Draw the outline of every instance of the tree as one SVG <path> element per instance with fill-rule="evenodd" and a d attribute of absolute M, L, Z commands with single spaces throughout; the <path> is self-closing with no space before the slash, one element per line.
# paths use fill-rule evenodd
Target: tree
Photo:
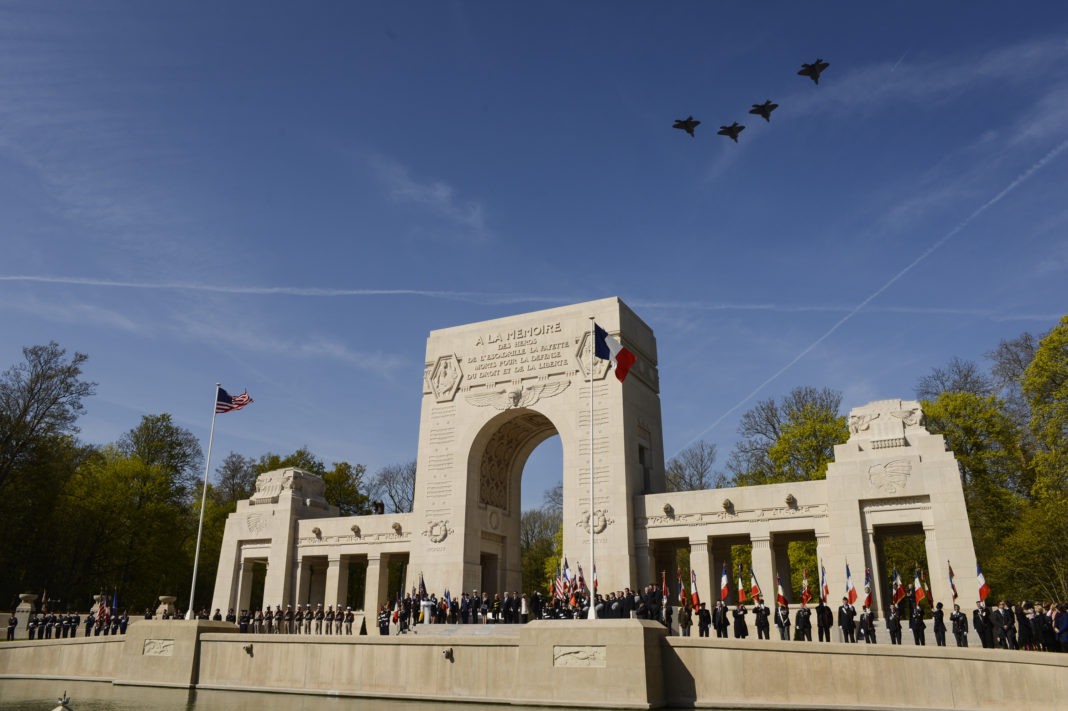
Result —
<path fill-rule="evenodd" d="M 75 422 L 84 409 L 82 400 L 94 394 L 95 383 L 81 380 L 81 367 L 89 356 L 76 352 L 70 360 L 65 359 L 66 351 L 53 341 L 47 345 L 23 348 L 24 363 L 16 364 L 0 375 L 0 492 L 6 486 L 22 464 L 32 458 L 35 446 L 49 439 L 78 432 Z"/>
<path fill-rule="evenodd" d="M 666 469 L 666 491 L 691 491 L 722 487 L 726 485 L 726 477 L 721 473 L 713 473 L 712 469 L 716 459 L 716 445 L 701 440 L 684 449 L 669 460 Z"/>
<path fill-rule="evenodd" d="M 250 498 L 255 490 L 255 481 L 257 477 L 256 462 L 253 458 L 247 458 L 235 452 L 230 452 L 217 469 L 218 482 L 211 487 L 211 492 L 217 504 L 236 506 L 237 501 Z"/>
<path fill-rule="evenodd" d="M 1029 403 L 1031 412 L 1030 429 L 1038 444 L 1036 463 L 1043 495 L 1064 496 L 1068 482 L 1068 314 L 1060 322 L 1040 343 L 1033 360 L 1025 371 L 1022 380 L 1022 391 Z"/>
<path fill-rule="evenodd" d="M 751 485 L 824 478 L 827 464 L 833 457 L 833 446 L 849 439 L 845 417 L 838 415 L 842 393 L 825 388 L 821 389 L 806 386 L 794 388 L 778 405 L 773 399 L 762 401 L 743 415 L 739 429 L 742 439 L 736 445 L 728 462 L 728 468 L 736 485 Z"/>
<path fill-rule="evenodd" d="M 255 467 L 257 475 L 279 469 L 291 467 L 299 469 L 321 476 L 326 472 L 325 464 L 314 455 L 305 445 L 291 454 L 284 457 L 280 455 L 268 452 L 260 457 Z"/>
<path fill-rule="evenodd" d="M 401 513 L 410 513 L 413 509 L 414 503 L 417 461 L 413 459 L 401 464 L 393 464 L 382 467 L 375 475 L 369 483 L 369 490 L 372 497 L 389 503 L 390 512 Z"/>
<path fill-rule="evenodd" d="M 203 463 L 203 455 L 199 442 L 192 432 L 175 424 L 169 412 L 156 415 L 144 415 L 138 426 L 125 433 L 117 443 L 118 449 L 127 456 L 138 458 L 147 465 L 159 467 L 171 481 L 178 495 L 192 492 L 201 480 Z"/>
<path fill-rule="evenodd" d="M 1025 332 L 1013 340 L 1002 339 L 997 347 L 984 355 L 992 362 L 991 371 L 993 383 L 1008 406 L 1009 411 L 1020 426 L 1025 428 L 1030 418 L 1030 407 L 1022 391 L 1022 378 L 1027 368 L 1034 359 L 1038 346 L 1038 339 L 1031 333 Z"/>
<path fill-rule="evenodd" d="M 543 497 L 543 504 L 542 508 L 552 512 L 556 515 L 562 517 L 563 505 L 563 484 L 561 483 L 545 490 Z"/>
<path fill-rule="evenodd" d="M 970 393 L 981 396 L 992 395 L 995 390 L 994 381 L 981 370 L 975 362 L 953 357 L 946 368 L 934 368 L 930 374 L 920 378 L 915 387 L 916 397 L 921 400 L 934 400 L 941 392 L 960 393 Z"/>
<path fill-rule="evenodd" d="M 353 465 L 343 461 L 333 463 L 332 468 L 322 475 L 325 485 L 324 496 L 329 503 L 338 507 L 341 515 L 345 516 L 371 513 L 368 496 L 362 491 L 363 483 L 362 478 L 367 468 L 361 464 Z"/>

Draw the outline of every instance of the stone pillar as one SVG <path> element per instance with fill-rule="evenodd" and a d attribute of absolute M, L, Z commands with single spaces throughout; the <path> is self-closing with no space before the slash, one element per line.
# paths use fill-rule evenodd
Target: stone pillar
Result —
<path fill-rule="evenodd" d="M 19 595 L 20 603 L 17 607 L 15 613 L 18 623 L 15 632 L 15 639 L 28 639 L 28 621 L 35 609 L 34 603 L 38 596 L 35 594 L 26 593 Z"/>
<path fill-rule="evenodd" d="M 639 544 L 635 546 L 636 567 L 638 579 L 630 584 L 636 584 L 636 591 L 642 590 L 653 578 L 654 565 L 651 547 L 647 544 Z"/>
<path fill-rule="evenodd" d="M 881 554 L 880 547 L 873 529 L 866 529 L 865 538 L 868 560 L 871 571 L 871 580 L 873 600 L 873 606 L 880 619 L 885 619 L 887 612 L 885 586 L 883 582 L 886 578 L 883 568 L 884 564 Z M 862 600 L 864 596 L 863 581 L 858 591 Z"/>
<path fill-rule="evenodd" d="M 775 591 L 774 566 L 770 534 L 751 535 L 752 547 L 752 570 L 755 575 L 766 605 L 773 606 L 775 599 Z"/>
<path fill-rule="evenodd" d="M 713 592 L 713 587 L 711 569 L 711 561 L 707 536 L 690 540 L 690 565 L 697 582 L 697 590 L 701 601 L 706 603 L 713 602 L 718 597 Z M 691 597 L 693 591 L 691 588 Z"/>
<path fill-rule="evenodd" d="M 239 566 L 236 606 L 238 612 L 249 609 L 251 597 L 253 577 L 253 569 L 254 563 L 250 560 L 242 560 Z"/>
<path fill-rule="evenodd" d="M 348 562 L 338 554 L 331 554 L 328 558 L 328 565 L 326 575 L 325 606 L 332 605 L 340 605 L 344 606 L 347 595 L 348 569 Z"/>
<path fill-rule="evenodd" d="M 295 586 L 295 601 L 296 605 L 302 606 L 310 602 L 311 576 L 311 566 L 310 561 L 306 561 L 302 558 L 298 558 L 294 572 Z"/>
<path fill-rule="evenodd" d="M 368 629 L 369 633 L 373 626 L 378 608 L 388 599 L 388 559 L 384 561 L 380 555 L 368 555 L 367 560 L 363 609 L 368 622 Z"/>
<path fill-rule="evenodd" d="M 942 602 L 947 621 L 953 605 L 952 592 L 949 581 L 948 570 L 948 563 L 939 546 L 934 526 L 924 525 L 925 544 L 928 566 L 927 574 L 929 583 L 934 600 L 930 601 L 933 608 L 937 602 Z"/>
<path fill-rule="evenodd" d="M 822 569 L 827 566 L 827 558 L 829 554 L 830 542 L 830 535 L 817 533 L 816 537 L 817 541 L 817 545 L 816 600 L 822 599 L 823 593 Z M 833 602 L 836 610 L 837 604 L 832 593 L 828 594 L 826 602 L 830 606 Z M 828 578 L 828 585 L 830 588 L 830 578 Z"/>
<path fill-rule="evenodd" d="M 713 542 L 711 557 L 712 592 L 709 601 L 709 608 L 713 607 L 714 602 L 721 599 L 722 589 L 721 585 L 724 566 L 726 566 L 728 579 L 728 595 L 725 602 L 736 601 L 737 597 L 737 572 L 734 568 L 730 546 L 717 545 Z"/>

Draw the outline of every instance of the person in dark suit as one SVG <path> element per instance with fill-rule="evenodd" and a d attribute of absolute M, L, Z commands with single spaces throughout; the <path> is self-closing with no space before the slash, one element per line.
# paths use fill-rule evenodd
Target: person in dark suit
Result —
<path fill-rule="evenodd" d="M 699 633 L 699 637 L 709 637 L 709 632 L 712 622 L 712 618 L 711 613 L 707 610 L 706 603 L 701 602 L 697 613 Z"/>
<path fill-rule="evenodd" d="M 15 637 L 15 631 L 17 627 L 18 623 L 18 618 L 16 617 L 14 612 L 12 612 L 9 617 L 7 629 L 7 641 L 13 641 Z"/>
<path fill-rule="evenodd" d="M 790 641 L 790 628 L 791 624 L 789 611 L 787 605 L 779 605 L 775 615 L 775 623 L 779 630 L 781 641 Z"/>
<path fill-rule="evenodd" d="M 811 615 L 811 610 L 807 608 L 806 603 L 802 602 L 800 607 L 795 616 L 795 629 L 797 633 L 803 641 L 812 641 L 811 628 L 812 630 Z"/>
<path fill-rule="evenodd" d="M 841 606 L 839 606 L 837 623 L 842 631 L 845 643 L 856 643 L 855 630 L 855 623 L 856 611 L 854 606 L 848 602 L 848 598 L 843 597 Z"/>
<path fill-rule="evenodd" d="M 730 624 L 730 612 L 722 601 L 717 601 L 717 605 L 712 614 L 713 626 L 717 632 L 717 638 L 727 638 Z"/>
<path fill-rule="evenodd" d="M 743 603 L 739 603 L 733 612 L 734 628 L 734 638 L 741 639 L 747 638 L 748 634 L 748 627 L 745 618 L 747 611 Z"/>
<path fill-rule="evenodd" d="M 887 628 L 892 645 L 900 645 L 902 638 L 902 629 L 899 611 L 897 605 L 891 605 L 887 621 Z"/>
<path fill-rule="evenodd" d="M 993 648 L 993 624 L 991 619 L 990 612 L 984 601 L 977 601 L 976 608 L 973 613 L 973 627 L 980 637 L 983 648 Z"/>
<path fill-rule="evenodd" d="M 917 604 L 910 619 L 909 626 L 913 633 L 914 637 L 914 644 L 920 646 L 925 646 L 925 631 L 926 625 L 924 621 L 924 615 L 923 608 Z"/>
<path fill-rule="evenodd" d="M 771 614 L 770 610 L 764 603 L 763 598 L 757 598 L 757 603 L 754 607 L 755 623 L 758 639 L 770 639 L 770 625 L 769 618 Z"/>
<path fill-rule="evenodd" d="M 833 627 L 834 619 L 831 608 L 821 599 L 816 609 L 816 616 L 818 632 L 818 640 L 827 642 L 831 641 L 830 629 Z"/>
<path fill-rule="evenodd" d="M 967 635 L 968 631 L 968 625 L 967 616 L 961 611 L 959 604 L 954 604 L 954 610 L 950 616 L 950 624 L 958 647 L 968 647 Z"/>
<path fill-rule="evenodd" d="M 943 604 L 938 602 L 932 616 L 933 618 L 933 627 L 936 640 L 936 645 L 942 647 L 946 646 L 946 633 L 947 629 L 944 618 Z"/>
<path fill-rule="evenodd" d="M 877 643 L 876 630 L 876 617 L 874 612 L 865 605 L 862 610 L 859 621 L 860 634 L 864 637 L 866 644 L 873 644 Z"/>
<path fill-rule="evenodd" d="M 997 646 L 1012 650 L 1017 649 L 1016 619 L 1012 606 L 1002 599 L 996 609 L 992 612 L 991 617 L 995 631 Z"/>

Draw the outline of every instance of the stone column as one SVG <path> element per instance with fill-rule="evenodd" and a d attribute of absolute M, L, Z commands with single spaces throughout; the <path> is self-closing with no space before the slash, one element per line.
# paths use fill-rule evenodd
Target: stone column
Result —
<path fill-rule="evenodd" d="M 309 563 L 305 562 L 302 557 L 298 557 L 294 564 L 293 574 L 292 576 L 294 583 L 294 593 L 293 598 L 295 607 L 303 606 L 308 600 L 310 585 L 310 567 Z"/>
<path fill-rule="evenodd" d="M 870 565 L 872 581 L 873 606 L 880 619 L 884 619 L 887 614 L 884 585 L 883 581 L 886 579 L 883 569 L 883 561 L 880 552 L 880 547 L 876 539 L 874 529 L 867 529 L 865 533 L 865 540 L 868 558 Z M 862 577 L 858 592 L 862 601 L 864 594 Z"/>
<path fill-rule="evenodd" d="M 713 594 L 711 567 L 711 562 L 707 537 L 702 537 L 698 539 L 690 539 L 690 565 L 697 582 L 697 590 L 701 601 L 706 603 L 713 602 L 718 597 Z M 693 591 L 691 588 L 691 597 Z"/>
<path fill-rule="evenodd" d="M 326 573 L 326 585 L 324 606 L 333 605 L 340 605 L 344 606 L 347 595 L 348 569 L 347 560 L 343 559 L 340 554 L 330 554 L 328 558 L 328 565 Z"/>
<path fill-rule="evenodd" d="M 646 585 L 652 580 L 654 565 L 651 547 L 647 544 L 639 544 L 635 546 L 635 555 L 638 580 L 631 583 L 632 585 L 637 584 L 636 590 L 643 590 Z"/>
<path fill-rule="evenodd" d="M 935 599 L 931 601 L 932 609 L 937 602 L 942 602 L 948 626 L 948 617 L 953 605 L 952 592 L 949 581 L 947 558 L 943 556 L 938 543 L 935 527 L 924 525 L 925 543 L 928 565 L 927 575 L 932 594 Z"/>
<path fill-rule="evenodd" d="M 817 544 L 816 599 L 820 599 L 823 595 L 822 578 L 822 567 L 827 567 L 827 558 L 829 554 L 830 542 L 830 538 L 829 534 L 816 534 Z M 828 594 L 827 604 L 830 605 L 835 602 L 833 592 Z M 830 588 L 830 580 L 828 577 L 828 585 Z M 837 603 L 833 606 L 837 609 Z"/>
<path fill-rule="evenodd" d="M 713 538 L 711 554 L 711 595 L 708 601 L 708 608 L 714 607 L 713 602 L 721 599 L 722 590 L 721 586 L 723 569 L 726 565 L 728 580 L 728 593 L 727 600 L 736 602 L 737 594 L 737 572 L 734 568 L 730 546 L 716 545 Z"/>
<path fill-rule="evenodd" d="M 363 609 L 368 621 L 368 628 L 369 634 L 375 622 L 375 614 L 380 606 L 388 599 L 388 559 L 384 561 L 380 555 L 369 554 L 367 560 Z"/>
<path fill-rule="evenodd" d="M 242 560 L 239 566 L 236 606 L 238 610 L 247 610 L 249 606 L 251 597 L 253 577 L 253 569 L 254 563 L 250 560 Z"/>
<path fill-rule="evenodd" d="M 770 534 L 751 535 L 752 547 L 752 569 L 762 593 L 765 603 L 771 606 L 775 600 L 775 591 L 774 566 Z"/>

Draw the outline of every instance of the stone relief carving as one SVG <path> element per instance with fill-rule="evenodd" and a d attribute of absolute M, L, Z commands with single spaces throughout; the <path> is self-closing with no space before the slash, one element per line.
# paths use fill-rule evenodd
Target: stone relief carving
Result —
<path fill-rule="evenodd" d="M 606 667 L 606 648 L 602 646 L 554 646 L 554 667 Z"/>
<path fill-rule="evenodd" d="M 318 527 L 313 527 L 312 532 L 315 537 L 315 538 L 320 539 L 322 538 L 322 532 L 320 528 Z"/>
<path fill-rule="evenodd" d="M 491 406 L 498 410 L 526 407 L 534 404 L 541 399 L 552 397 L 566 390 L 570 383 L 570 379 L 552 379 L 526 384 L 514 382 L 507 386 L 503 386 L 491 391 L 468 391 L 465 395 L 465 400 L 470 404 L 478 407 Z"/>
<path fill-rule="evenodd" d="M 429 386 L 434 395 L 436 402 L 447 402 L 453 399 L 463 376 L 459 361 L 454 354 L 450 354 L 439 357 L 426 379 Z"/>
<path fill-rule="evenodd" d="M 174 639 L 145 639 L 143 647 L 143 656 L 173 656 Z"/>
<path fill-rule="evenodd" d="M 395 532 L 397 534 L 401 534 L 402 530 L 402 525 L 398 522 L 394 522 L 391 527 Z"/>
<path fill-rule="evenodd" d="M 870 466 L 868 470 L 868 477 L 871 484 L 877 488 L 892 494 L 906 487 L 912 468 L 911 461 L 898 459 Z"/>
<path fill-rule="evenodd" d="M 880 412 L 871 413 L 851 414 L 849 418 L 849 425 L 851 433 L 856 434 L 864 431 L 868 431 L 872 422 L 880 417 Z"/>
<path fill-rule="evenodd" d="M 354 537 L 359 538 L 361 537 L 361 530 L 359 526 L 354 524 L 350 529 L 353 533 Z"/>
<path fill-rule="evenodd" d="M 608 517 L 605 509 L 595 509 L 593 514 L 594 534 L 601 534 L 608 526 L 614 523 L 614 519 Z M 575 524 L 580 527 L 587 533 L 589 533 L 590 523 L 590 518 L 588 510 L 585 510 L 581 518 Z"/>
<path fill-rule="evenodd" d="M 267 525 L 267 521 L 263 515 L 256 513 L 254 513 L 247 516 L 246 521 L 246 526 L 249 532 L 254 534 L 259 533 L 266 529 Z"/>
<path fill-rule="evenodd" d="M 553 429 L 552 423 L 540 414 L 529 414 L 514 419 L 502 425 L 489 441 L 482 456 L 480 467 L 480 486 L 479 503 L 486 505 L 490 505 L 505 511 L 509 511 L 509 497 L 510 477 L 517 452 L 521 446 L 532 438 L 542 433 Z"/>
<path fill-rule="evenodd" d="M 906 427 L 916 427 L 925 425 L 925 418 L 920 406 L 900 410 L 892 411 L 891 416 L 901 420 Z"/>
<path fill-rule="evenodd" d="M 912 497 L 901 497 L 890 499 L 880 499 L 864 501 L 861 504 L 862 510 L 866 512 L 872 511 L 889 510 L 931 509 L 930 499 L 926 496 L 914 496 Z"/>
<path fill-rule="evenodd" d="M 322 479 L 315 475 L 296 468 L 286 468 L 263 473 L 256 479 L 255 490 L 250 500 L 251 505 L 278 503 L 279 499 L 283 492 L 290 491 L 302 498 L 325 504 L 325 485 Z"/>
<path fill-rule="evenodd" d="M 781 518 L 825 518 L 828 514 L 827 504 L 819 504 L 771 507 L 748 509 L 737 509 L 732 506 L 721 511 L 681 514 L 676 512 L 674 516 L 658 515 L 644 517 L 635 517 L 635 526 L 641 528 L 649 528 L 667 526 L 695 526 L 710 522 L 729 521 L 763 520 Z"/>
<path fill-rule="evenodd" d="M 437 520 L 429 523 L 427 528 L 421 534 L 427 537 L 433 543 L 441 543 L 447 538 L 449 534 L 453 533 L 455 529 L 449 528 L 447 520 Z"/>
<path fill-rule="evenodd" d="M 592 345 L 590 342 L 590 335 L 588 331 L 582 336 L 575 354 L 575 359 L 578 365 L 578 369 L 585 379 L 590 379 L 590 352 Z M 609 369 L 609 361 L 594 357 L 593 368 L 593 380 L 600 380 L 605 377 Z"/>
<path fill-rule="evenodd" d="M 869 440 L 871 449 L 881 449 L 908 446 L 909 442 L 905 435 L 907 430 L 923 430 L 924 418 L 920 402 L 912 400 L 889 399 L 872 402 L 850 411 L 849 417 L 850 439 Z"/>

